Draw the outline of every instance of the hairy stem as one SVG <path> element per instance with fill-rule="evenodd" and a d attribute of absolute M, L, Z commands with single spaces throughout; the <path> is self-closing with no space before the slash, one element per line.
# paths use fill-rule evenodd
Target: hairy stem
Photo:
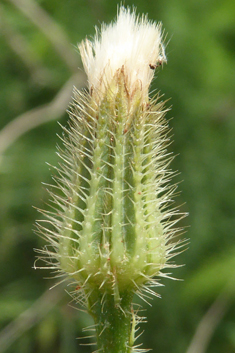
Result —
<path fill-rule="evenodd" d="M 132 305 L 133 293 L 131 292 L 122 293 L 122 299 L 120 305 L 116 304 L 113 294 L 106 294 L 104 298 L 98 290 L 96 293 L 92 295 L 89 301 L 90 303 L 90 307 L 89 312 L 93 317 L 96 327 L 97 351 L 101 353 L 131 353 L 132 349 L 131 347 L 133 343 L 132 336 Z"/>

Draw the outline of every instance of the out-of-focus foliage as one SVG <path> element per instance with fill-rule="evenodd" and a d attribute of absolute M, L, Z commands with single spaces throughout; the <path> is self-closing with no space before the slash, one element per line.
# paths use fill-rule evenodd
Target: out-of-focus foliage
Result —
<path fill-rule="evenodd" d="M 167 47 L 168 64 L 158 73 L 152 89 L 161 89 L 172 108 L 168 115 L 173 132 L 175 141 L 171 146 L 171 151 L 178 155 L 171 168 L 182 173 L 175 178 L 176 183 L 185 180 L 178 186 L 182 192 L 175 202 L 179 205 L 186 201 L 180 209 L 189 212 L 189 216 L 182 222 L 182 226 L 190 225 L 187 235 L 190 239 L 189 249 L 181 255 L 181 262 L 187 265 L 173 272 L 176 278 L 184 278 L 184 282 L 166 280 L 163 287 L 158 290 L 163 299 L 154 299 L 151 311 L 146 305 L 148 319 L 142 339 L 145 347 L 152 347 L 154 352 L 195 353 L 231 353 L 235 351 L 235 284 L 235 244 L 234 240 L 235 218 L 235 74 L 235 2 L 228 0 L 221 1 L 211 0 L 168 0 L 162 1 L 136 0 L 134 4 L 139 12 L 149 13 L 151 19 L 163 22 L 169 43 Z M 0 287 L 0 352 L 12 353 L 17 352 L 60 353 L 91 352 L 93 348 L 80 346 L 77 337 L 85 336 L 81 328 L 91 325 L 92 321 L 87 315 L 68 306 L 69 297 L 60 287 L 51 290 L 52 300 L 46 291 L 55 281 L 42 279 L 50 273 L 33 270 L 34 256 L 33 248 L 40 248 L 44 242 L 33 234 L 32 228 L 38 212 L 31 206 L 42 207 L 48 196 L 40 181 L 50 182 L 52 172 L 45 163 L 56 164 L 55 145 L 60 142 L 56 135 L 62 131 L 54 119 L 26 132 L 3 151 L 0 168 Z M 116 15 L 116 2 L 108 0 L 70 0 L 66 1 L 50 0 L 2 0 L 0 4 L 0 109 L 1 113 L 0 128 L 4 128 L 11 121 L 25 112 L 51 102 L 69 78 L 76 73 L 76 65 L 81 68 L 81 62 L 74 46 L 86 36 L 94 35 L 94 26 L 103 21 L 108 22 Z M 209 344 L 203 349 L 188 350 L 200 322 L 216 299 L 224 293 L 227 305 L 223 308 L 218 306 L 222 313 L 217 325 L 209 336 L 210 320 L 194 343 L 194 347 L 199 347 L 206 335 Z M 48 30 L 48 23 L 42 21 L 49 17 L 59 31 Z M 81 77 L 71 82 L 71 92 L 73 83 L 85 87 L 85 81 Z M 27 13 L 35 3 L 38 7 L 31 18 Z M 69 46 L 59 54 L 59 48 L 65 40 Z M 65 112 L 59 119 L 61 123 L 66 124 L 67 116 Z M 133 5 L 131 1 L 126 0 L 124 5 Z M 48 114 L 42 110 L 42 119 Z M 44 11 L 42 17 L 38 8 Z M 15 134 L 16 126 L 10 132 Z M 212 311 L 210 317 L 217 314 Z M 39 28 L 37 21 L 43 25 Z"/>

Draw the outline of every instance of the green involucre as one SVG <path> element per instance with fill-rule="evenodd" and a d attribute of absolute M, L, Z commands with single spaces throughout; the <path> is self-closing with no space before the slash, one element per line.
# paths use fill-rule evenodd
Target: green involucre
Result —
<path fill-rule="evenodd" d="M 101 103 L 97 106 L 89 94 L 74 91 L 74 99 L 71 105 L 69 128 L 63 128 L 65 133 L 62 139 L 66 150 L 59 152 L 62 162 L 58 171 L 59 176 L 55 178 L 57 184 L 56 192 L 49 190 L 57 211 L 45 213 L 52 228 L 38 224 L 38 230 L 49 242 L 53 250 L 43 249 L 43 259 L 59 272 L 74 279 L 77 289 L 74 294 L 86 305 L 92 292 L 98 290 L 104 294 L 113 294 L 116 305 L 121 305 L 122 293 L 127 291 L 136 292 L 141 296 L 142 289 L 150 293 L 155 293 L 148 287 L 159 284 L 158 277 L 167 275 L 162 273 L 163 268 L 175 266 L 167 262 L 182 243 L 176 243 L 172 240 L 179 230 L 173 226 L 177 221 L 177 211 L 168 207 L 172 202 L 172 195 L 176 187 L 168 185 L 173 173 L 167 168 L 172 158 L 167 153 L 166 148 L 169 141 L 167 136 L 168 126 L 165 120 L 163 104 L 158 97 L 149 102 L 141 102 L 141 88 L 137 85 L 135 93 L 130 97 L 125 86 L 125 76 L 123 70 L 118 70 Z"/>

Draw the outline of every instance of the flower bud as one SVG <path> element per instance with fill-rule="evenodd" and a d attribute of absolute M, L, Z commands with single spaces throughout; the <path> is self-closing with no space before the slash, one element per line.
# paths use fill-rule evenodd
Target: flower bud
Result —
<path fill-rule="evenodd" d="M 38 223 L 38 232 L 47 239 L 49 246 L 42 250 L 40 258 L 46 262 L 49 268 L 55 269 L 60 275 L 72 278 L 78 288 L 82 291 L 81 298 L 86 306 L 95 291 L 114 296 L 115 305 L 121 305 L 122 295 L 128 291 L 141 295 L 142 290 L 153 293 L 150 287 L 159 284 L 159 277 L 166 276 L 161 270 L 175 266 L 168 262 L 180 244 L 173 242 L 178 230 L 173 227 L 177 221 L 177 209 L 169 209 L 175 187 L 168 185 L 173 173 L 168 167 L 172 157 L 167 153 L 168 137 L 168 125 L 164 117 L 166 111 L 159 97 L 149 99 L 149 87 L 156 67 L 167 61 L 162 40 L 161 24 L 156 24 L 148 21 L 147 17 L 139 17 L 128 9 L 121 7 L 116 21 L 108 26 L 103 25 L 100 32 L 98 31 L 93 41 L 85 40 L 79 46 L 84 67 L 88 77 L 89 92 L 80 92 L 75 89 L 69 112 L 70 117 L 68 129 L 64 127 L 63 145 L 65 149 L 58 151 L 62 161 L 57 171 L 55 192 L 49 191 L 56 210 L 42 212 L 47 216 L 49 226 Z"/>

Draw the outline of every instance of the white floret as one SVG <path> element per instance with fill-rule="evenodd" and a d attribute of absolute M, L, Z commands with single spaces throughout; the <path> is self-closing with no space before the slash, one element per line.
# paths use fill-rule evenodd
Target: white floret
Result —
<path fill-rule="evenodd" d="M 162 42 L 162 38 L 161 23 L 150 22 L 146 16 L 138 17 L 134 11 L 132 12 L 122 6 L 119 10 L 116 22 L 107 25 L 103 24 L 101 28 L 100 33 L 96 28 L 96 34 L 93 41 L 86 39 L 79 46 L 83 64 L 88 77 L 89 90 L 94 90 L 102 96 L 117 71 L 123 67 L 126 76 L 127 88 L 131 96 L 138 80 L 144 96 L 148 94 L 149 86 L 154 75 L 154 68 L 166 61 L 164 46 Z"/>

